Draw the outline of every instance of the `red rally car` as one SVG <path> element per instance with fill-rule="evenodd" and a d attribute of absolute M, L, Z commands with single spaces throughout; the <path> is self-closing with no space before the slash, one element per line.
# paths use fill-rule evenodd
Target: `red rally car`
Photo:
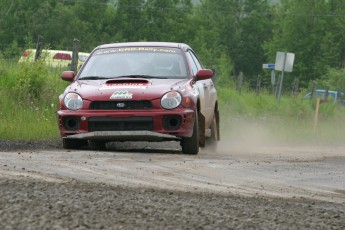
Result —
<path fill-rule="evenodd" d="M 72 71 L 66 71 L 61 74 L 62 79 L 71 83 L 59 97 L 58 118 L 58 124 L 63 143 L 63 147 L 67 149 L 78 149 L 87 144 L 100 149 L 106 148 L 106 142 L 129 141 L 179 141 L 182 148 L 182 152 L 186 154 L 197 154 L 200 148 L 209 146 L 214 150 L 220 138 L 217 93 L 212 78 L 213 74 L 212 70 L 204 68 L 194 52 L 188 45 L 180 43 L 156 42 L 135 42 L 131 43 L 123 43 L 107 44 L 96 47 L 77 74 Z"/>

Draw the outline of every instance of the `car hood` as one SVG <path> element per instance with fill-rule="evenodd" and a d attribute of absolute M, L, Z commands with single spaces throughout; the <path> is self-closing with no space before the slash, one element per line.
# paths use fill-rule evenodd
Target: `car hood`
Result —
<path fill-rule="evenodd" d="M 84 80 L 82 81 L 78 80 L 74 82 L 67 88 L 65 93 L 69 92 L 73 92 L 77 93 L 84 99 L 92 101 L 95 100 L 151 100 L 160 98 L 166 93 L 173 90 L 178 91 L 182 88 L 189 84 L 190 84 L 190 80 L 184 79 L 134 79 L 120 78 L 122 79 L 100 80 Z"/>

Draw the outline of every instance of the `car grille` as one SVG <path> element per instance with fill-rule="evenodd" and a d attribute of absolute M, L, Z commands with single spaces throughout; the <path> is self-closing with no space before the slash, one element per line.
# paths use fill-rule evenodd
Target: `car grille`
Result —
<path fill-rule="evenodd" d="M 93 101 L 92 103 L 91 101 L 90 109 L 93 110 L 134 110 L 151 109 L 152 107 L 151 101 Z"/>
<path fill-rule="evenodd" d="M 90 132 L 95 131 L 134 131 L 145 130 L 149 131 L 153 130 L 153 121 L 152 117 L 136 117 L 122 118 L 100 117 L 94 117 L 89 119 L 89 130 Z"/>

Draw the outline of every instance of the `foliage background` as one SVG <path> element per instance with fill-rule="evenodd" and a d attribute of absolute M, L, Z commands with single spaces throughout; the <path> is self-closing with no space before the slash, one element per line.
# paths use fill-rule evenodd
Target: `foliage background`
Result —
<path fill-rule="evenodd" d="M 25 48 L 35 48 L 35 43 L 38 35 L 44 36 L 45 45 L 53 49 L 72 50 L 72 42 L 74 38 L 80 39 L 81 51 L 89 52 L 96 46 L 103 43 L 137 41 L 169 41 L 189 43 L 204 61 L 205 66 L 228 71 L 220 74 L 227 77 L 224 81 L 236 78 L 240 72 L 244 72 L 245 80 L 251 88 L 255 87 L 258 74 L 264 76 L 262 84 L 266 89 L 270 87 L 270 73 L 262 69 L 262 63 L 275 63 L 275 55 L 277 51 L 292 52 L 296 54 L 294 69 L 293 73 L 288 74 L 283 86 L 285 91 L 290 90 L 293 80 L 298 77 L 301 88 L 307 88 L 311 81 L 318 81 L 323 77 L 323 82 L 334 88 L 345 91 L 345 84 L 334 85 L 333 74 L 339 75 L 337 71 L 343 69 L 345 61 L 345 0 L 303 0 L 282 0 L 278 1 L 266 0 L 203 0 L 199 1 L 183 0 L 27 0 L 0 0 L 0 57 L 7 59 L 18 59 Z M 230 65 L 230 68 L 220 65 Z"/>
<path fill-rule="evenodd" d="M 317 81 L 317 87 L 345 91 L 344 69 L 345 57 L 345 0 L 281 0 L 277 1 L 259 0 L 91 0 L 0 0 L 0 139 L 52 139 L 59 137 L 55 115 L 57 99 L 67 83 L 60 80 L 61 70 L 48 68 L 39 62 L 32 64 L 24 63 L 18 65 L 18 60 L 25 49 L 35 48 L 38 35 L 43 36 L 45 46 L 52 49 L 72 50 L 73 38 L 80 40 L 80 51 L 90 52 L 96 46 L 104 43 L 138 41 L 164 41 L 183 42 L 192 46 L 206 67 L 216 69 L 216 78 L 222 115 L 221 127 L 223 133 L 230 135 L 247 135 L 264 127 L 270 135 L 281 140 L 317 139 L 326 141 L 341 139 L 344 120 L 344 108 L 331 103 L 322 105 L 317 133 L 313 127 L 315 102 L 303 100 L 304 93 L 310 90 L 312 81 Z M 293 73 L 286 73 L 283 85 L 284 93 L 280 106 L 272 92 L 270 71 L 261 68 L 263 63 L 274 63 L 277 51 L 292 52 L 296 54 Z M 290 91 L 296 77 L 300 82 L 300 93 L 292 97 Z M 259 96 L 254 92 L 258 75 L 263 76 L 261 92 Z M 244 84 L 240 93 L 236 90 L 240 72 L 244 74 Z"/>

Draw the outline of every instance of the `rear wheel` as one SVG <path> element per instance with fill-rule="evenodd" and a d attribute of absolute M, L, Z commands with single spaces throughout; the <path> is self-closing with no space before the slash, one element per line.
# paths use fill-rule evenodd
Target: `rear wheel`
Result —
<path fill-rule="evenodd" d="M 83 140 L 73 139 L 69 139 L 63 138 L 63 148 L 66 149 L 79 149 L 83 146 L 87 145 L 88 144 L 87 141 Z"/>
<path fill-rule="evenodd" d="M 215 153 L 217 150 L 217 146 L 219 138 L 218 133 L 218 125 L 216 117 L 216 115 L 214 114 L 212 122 L 210 129 L 211 129 L 211 135 L 206 140 L 206 145 L 205 150 L 210 151 Z"/>
<path fill-rule="evenodd" d="M 193 133 L 191 137 L 183 137 L 180 143 L 182 148 L 182 152 L 185 154 L 194 155 L 198 154 L 199 148 L 199 138 L 198 117 L 198 113 L 196 112 L 194 125 L 193 126 Z"/>

